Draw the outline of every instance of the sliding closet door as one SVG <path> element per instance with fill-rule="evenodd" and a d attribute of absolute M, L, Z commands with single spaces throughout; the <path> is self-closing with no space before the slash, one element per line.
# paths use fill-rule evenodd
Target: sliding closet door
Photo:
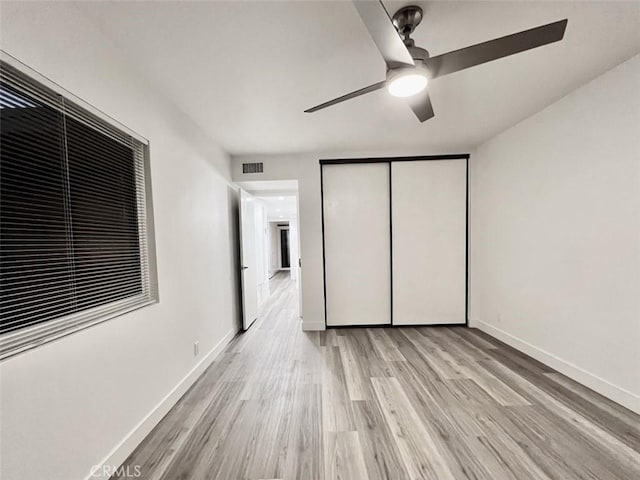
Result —
<path fill-rule="evenodd" d="M 327 326 L 390 324 L 390 230 L 389 163 L 366 164 L 322 165 L 326 304 Z"/>
<path fill-rule="evenodd" d="M 393 277 L 393 325 L 465 324 L 466 311 L 466 159 L 450 160 L 408 161 L 392 163 Z"/>

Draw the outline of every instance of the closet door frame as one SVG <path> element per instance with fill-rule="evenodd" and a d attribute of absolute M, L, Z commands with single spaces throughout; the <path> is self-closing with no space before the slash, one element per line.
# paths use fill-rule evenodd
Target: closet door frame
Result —
<path fill-rule="evenodd" d="M 464 323 L 458 324 L 428 324 L 422 325 L 433 327 L 444 326 L 448 327 L 457 326 L 463 326 L 468 327 L 468 305 L 469 301 L 468 288 L 469 283 L 468 272 L 468 252 L 469 216 L 469 154 L 445 154 L 441 155 L 394 157 L 382 157 L 335 159 L 319 159 L 320 169 L 321 215 L 322 230 L 323 282 L 324 316 L 325 328 L 350 328 L 391 327 L 396 326 L 393 321 L 393 213 L 392 170 L 391 164 L 395 162 L 421 161 L 465 160 L 465 281 L 465 308 Z M 391 323 L 383 325 L 377 324 L 369 325 L 327 326 L 327 298 L 326 275 L 325 229 L 324 206 L 324 190 L 323 165 L 360 164 L 367 164 L 369 163 L 387 163 L 389 167 L 389 220 L 390 272 L 390 302 L 391 310 L 390 315 Z M 412 324 L 411 327 L 419 327 L 419 324 Z"/>

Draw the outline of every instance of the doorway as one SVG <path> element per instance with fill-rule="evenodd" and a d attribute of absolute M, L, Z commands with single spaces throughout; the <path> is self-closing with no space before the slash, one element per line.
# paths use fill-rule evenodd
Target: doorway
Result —
<path fill-rule="evenodd" d="M 269 222 L 269 236 L 268 241 L 270 246 L 269 259 L 270 268 L 269 273 L 270 278 L 280 271 L 287 271 L 292 273 L 290 276 L 295 279 L 296 273 L 291 271 L 291 266 L 297 253 L 292 252 L 290 236 L 290 222 L 276 221 L 278 222 Z"/>
<path fill-rule="evenodd" d="M 243 327 L 246 331 L 256 319 L 267 318 L 266 309 L 275 307 L 273 295 L 279 296 L 282 292 L 280 286 L 285 285 L 294 296 L 296 317 L 301 319 L 301 267 L 299 243 L 298 214 L 298 194 L 297 181 L 257 181 L 255 182 L 239 182 L 241 203 L 240 233 L 241 257 L 243 312 Z"/>
<path fill-rule="evenodd" d="M 282 269 L 290 269 L 290 260 L 289 237 L 289 228 L 284 228 L 280 230 L 280 265 Z"/>

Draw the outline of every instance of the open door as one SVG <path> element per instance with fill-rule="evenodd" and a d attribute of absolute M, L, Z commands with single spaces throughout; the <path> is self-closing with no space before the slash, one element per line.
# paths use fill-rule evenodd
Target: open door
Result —
<path fill-rule="evenodd" d="M 290 255 L 291 269 L 290 271 L 291 277 L 296 283 L 296 289 L 298 297 L 297 307 L 298 309 L 297 313 L 300 318 L 301 316 L 302 309 L 301 307 L 302 303 L 300 283 L 301 282 L 300 275 L 300 264 L 299 244 L 298 221 L 296 217 L 290 221 Z"/>
<path fill-rule="evenodd" d="M 255 211 L 253 197 L 244 190 L 240 190 L 240 207 L 239 211 L 240 221 L 240 250 L 242 294 L 243 326 L 244 331 L 248 329 L 257 317 L 258 303 L 256 257 Z"/>

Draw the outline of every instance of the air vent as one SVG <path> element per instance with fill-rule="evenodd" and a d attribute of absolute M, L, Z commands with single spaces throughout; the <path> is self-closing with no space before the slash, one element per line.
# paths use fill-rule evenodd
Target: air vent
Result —
<path fill-rule="evenodd" d="M 263 173 L 263 163 L 243 163 L 242 165 L 243 169 L 243 173 Z"/>

